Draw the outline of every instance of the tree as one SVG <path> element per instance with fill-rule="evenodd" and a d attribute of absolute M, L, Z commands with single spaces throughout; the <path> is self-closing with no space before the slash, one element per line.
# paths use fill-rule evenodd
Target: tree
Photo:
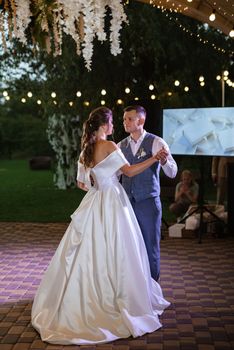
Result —
<path fill-rule="evenodd" d="M 151 82 L 155 87 L 154 93 L 161 102 L 163 108 L 175 107 L 201 107 L 220 106 L 221 94 L 220 84 L 216 80 L 216 75 L 224 69 L 228 69 L 232 78 L 234 74 L 233 66 L 233 48 L 232 39 L 226 37 L 221 33 L 183 15 L 164 12 L 146 4 L 131 0 L 126 8 L 129 24 L 125 26 L 121 33 L 121 39 L 122 53 L 115 57 L 110 54 L 108 41 L 101 44 L 97 39 L 94 43 L 94 52 L 91 71 L 87 71 L 84 64 L 83 58 L 77 55 L 74 41 L 68 36 L 64 37 L 61 56 L 53 57 L 42 50 L 33 52 L 32 47 L 25 47 L 15 42 L 8 54 L 2 55 L 0 62 L 0 67 L 17 67 L 22 60 L 27 61 L 27 69 L 20 76 L 6 82 L 13 99 L 1 106 L 2 110 L 7 108 L 20 114 L 27 109 L 34 117 L 47 119 L 53 115 L 66 116 L 68 120 L 77 120 L 75 128 L 81 130 L 82 124 L 92 109 L 100 105 L 101 99 L 105 100 L 106 105 L 114 110 L 115 133 L 117 142 L 122 133 L 122 114 L 123 106 L 127 104 L 137 96 L 141 99 L 149 99 L 152 92 L 147 88 Z M 233 88 L 226 88 L 226 105 L 232 105 L 233 97 Z M 27 95 L 29 90 L 33 92 L 33 97 L 23 107 L 20 98 Z M 198 79 L 200 75 L 204 75 L 206 85 L 201 89 Z M 177 78 L 180 82 L 180 86 L 175 88 L 174 83 Z M 116 105 L 116 99 L 122 99 L 123 105 Z M 126 94 L 124 90 L 128 86 L 131 90 L 130 94 Z M 186 85 L 190 88 L 188 94 L 183 90 Z M 104 97 L 100 94 L 103 88 L 107 92 Z M 52 90 L 56 93 L 56 98 L 51 97 Z M 41 105 L 36 104 L 37 98 L 42 101 Z M 223 48 L 225 53 L 213 47 Z M 77 91 L 82 93 L 81 97 L 76 96 Z M 203 37 L 202 42 L 198 39 Z M 167 94 L 172 91 L 172 95 Z"/>

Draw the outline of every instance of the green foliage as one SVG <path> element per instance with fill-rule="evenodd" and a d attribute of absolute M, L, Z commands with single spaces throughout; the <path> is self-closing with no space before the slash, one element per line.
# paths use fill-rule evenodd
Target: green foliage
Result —
<path fill-rule="evenodd" d="M 51 148 L 47 139 L 46 131 L 47 123 L 45 120 L 36 119 L 29 115 L 22 115 L 18 116 L 12 115 L 8 115 L 10 116 L 0 117 L 0 158 L 9 158 L 30 157 L 40 155 L 51 155 L 52 153 Z"/>
<path fill-rule="evenodd" d="M 197 21 L 179 14 L 163 12 L 146 4 L 135 1 L 130 1 L 126 8 L 129 23 L 121 32 L 121 41 L 122 53 L 115 57 L 110 54 L 109 43 L 95 40 L 92 71 L 88 72 L 84 64 L 82 56 L 77 56 L 75 43 L 70 36 L 64 36 L 61 56 L 48 55 L 45 51 L 37 50 L 31 46 L 25 47 L 15 41 L 7 54 L 2 54 L 0 61 L 0 74 L 2 78 L 0 90 L 4 90 L 7 85 L 11 99 L 0 106 L 0 112 L 2 116 L 14 116 L 17 120 L 19 126 L 15 136 L 18 141 L 22 121 L 25 115 L 30 115 L 32 119 L 47 119 L 54 114 L 59 115 L 67 115 L 72 118 L 79 119 L 79 128 L 92 109 L 100 105 L 100 100 L 104 98 L 107 106 L 113 109 L 114 113 L 115 141 L 123 137 L 122 116 L 123 107 L 133 100 L 136 96 L 144 100 L 150 98 L 149 83 L 153 83 L 156 88 L 154 92 L 160 100 L 163 108 L 202 107 L 221 106 L 221 83 L 216 81 L 216 75 L 221 73 L 222 69 L 228 69 L 232 80 L 234 76 L 233 58 L 230 54 L 233 50 L 233 40 L 225 36 L 216 30 L 206 27 Z M 225 91 L 226 106 L 233 106 L 233 88 L 227 87 Z M 200 75 L 205 75 L 205 86 L 201 89 L 198 79 Z M 225 49 L 226 54 L 213 49 L 212 44 Z M 175 78 L 181 81 L 179 88 L 174 86 Z M 125 94 L 124 90 L 127 85 L 131 88 L 130 94 Z M 189 94 L 184 92 L 184 85 L 190 86 Z M 116 99 L 123 99 L 123 105 L 116 105 Z M 27 91 L 32 91 L 33 95 L 31 99 L 27 98 Z M 51 96 L 52 91 L 57 92 L 54 102 Z M 21 104 L 21 97 L 26 97 L 27 103 Z M 206 45 L 200 42 L 199 38 L 209 41 Z M 108 93 L 102 98 L 101 93 L 102 88 Z M 35 1 L 35 8 L 32 13 L 37 14 L 37 5 Z M 183 31 L 178 23 L 183 27 L 187 28 L 189 32 Z M 77 91 L 83 92 L 81 97 L 76 96 Z M 34 140 L 42 138 L 34 133 Z M 88 107 L 84 105 L 85 100 L 91 103 Z M 8 137 L 8 145 L 12 142 L 12 137 Z M 37 105 L 37 99 L 42 101 L 41 105 Z M 21 71 L 19 75 L 9 73 Z M 168 91 L 173 92 L 172 96 L 168 96 Z M 51 0 L 47 4 L 55 3 Z M 22 61 L 28 64 L 21 65 Z M 73 105 L 68 105 L 71 100 Z M 35 17 L 40 16 L 40 12 Z"/>
<path fill-rule="evenodd" d="M 46 170 L 30 170 L 29 165 L 26 161 L 21 160 L 3 161 L 0 160 L 0 180 L 1 184 L 0 189 L 0 195 L 1 199 L 0 204 L 0 221 L 33 222 L 70 222 L 70 216 L 78 206 L 85 193 L 78 189 L 71 189 L 66 191 L 62 191 L 55 188 L 53 184 L 53 175 L 52 171 Z"/>

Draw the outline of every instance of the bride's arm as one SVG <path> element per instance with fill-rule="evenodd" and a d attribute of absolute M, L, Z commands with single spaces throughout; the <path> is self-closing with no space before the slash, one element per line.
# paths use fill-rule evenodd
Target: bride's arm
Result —
<path fill-rule="evenodd" d="M 132 165 L 127 164 L 121 167 L 121 172 L 122 170 L 123 174 L 129 177 L 132 177 L 139 174 L 145 170 L 159 160 L 157 157 L 157 154 L 140 163 Z"/>
<path fill-rule="evenodd" d="M 77 181 L 77 187 L 85 191 L 86 191 L 90 190 L 88 188 L 83 182 Z"/>
<path fill-rule="evenodd" d="M 132 165 L 128 164 L 128 163 L 122 166 L 120 169 L 124 175 L 129 176 L 127 177 L 132 177 L 139 174 L 145 170 L 156 162 L 162 159 L 160 154 L 161 150 L 159 152 L 146 160 L 140 163 Z M 112 141 L 108 141 L 108 153 L 110 153 L 118 149 L 120 150 L 117 145 L 113 142 Z M 121 155 L 125 158 L 123 154 Z"/>

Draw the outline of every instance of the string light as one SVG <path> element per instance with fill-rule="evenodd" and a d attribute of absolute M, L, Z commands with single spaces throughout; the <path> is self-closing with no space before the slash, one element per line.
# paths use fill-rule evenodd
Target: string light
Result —
<path fill-rule="evenodd" d="M 106 90 L 104 89 L 101 90 L 101 95 L 104 95 L 102 96 L 106 95 Z"/>
<path fill-rule="evenodd" d="M 234 36 L 234 26 L 230 32 L 229 31 L 229 35 L 232 39 Z"/>
<path fill-rule="evenodd" d="M 212 43 L 208 40 L 206 39 L 202 39 L 200 36 L 200 34 L 196 34 L 192 32 L 191 31 L 191 30 L 187 28 L 182 24 L 179 21 L 178 17 L 172 17 L 167 11 L 165 15 L 165 16 L 169 18 L 169 20 L 170 20 L 177 24 L 181 30 L 185 32 L 193 38 L 197 38 L 199 41 L 205 45 L 209 44 L 212 48 L 220 53 L 231 55 L 234 55 L 234 51 L 226 50 L 220 47 L 216 46 L 216 44 Z M 162 12 L 164 12 L 163 10 Z"/>
<path fill-rule="evenodd" d="M 230 79 L 228 70 L 222 71 L 222 75 L 217 75 L 216 78 L 217 80 L 221 80 L 221 79 L 227 84 L 229 88 L 233 88 L 234 86 L 234 82 Z M 205 86 L 205 79 L 203 75 L 200 75 L 198 79 L 201 87 Z M 10 100 L 10 96 L 8 94 L 7 90 L 4 90 L 2 93 L 6 102 Z M 123 100 L 119 98 L 119 99 L 116 100 L 116 104 L 119 105 L 125 104 Z M 173 84 L 174 86 L 179 87 L 181 84 L 179 80 L 175 80 Z M 188 86 L 184 86 L 183 91 L 187 93 L 191 90 Z M 90 101 L 84 100 L 83 105 L 88 107 L 90 105 Z M 70 107 L 74 106 L 74 102 L 70 100 L 70 102 L 68 99 L 67 103 Z M 148 86 L 149 90 L 151 90 L 155 89 L 155 88 L 153 84 L 149 84 Z M 150 99 L 154 100 L 158 97 L 154 94 L 150 95 Z M 172 96 L 173 92 L 171 91 L 167 91 L 169 92 L 165 92 L 168 97 Z M 125 88 L 125 93 L 130 93 L 131 89 L 128 87 Z M 39 105 L 41 105 L 42 101 L 38 98 L 35 102 Z M 25 97 L 22 97 L 21 100 L 22 103 L 26 103 L 27 101 Z M 105 105 L 106 104 L 106 100 L 102 100 L 100 101 L 101 105 Z M 77 91 L 76 95 L 80 97 L 82 95 L 81 91 Z M 56 93 L 52 91 L 51 95 L 54 99 L 56 97 Z M 103 95 L 107 94 L 107 91 L 103 89 L 104 90 L 101 90 Z M 56 105 L 59 103 L 55 100 L 52 100 L 53 104 Z M 28 98 L 32 96 L 30 92 L 30 90 L 27 94 Z M 135 96 L 133 100 L 138 101 L 139 97 Z M 44 101 L 45 105 L 48 102 Z"/>
<path fill-rule="evenodd" d="M 30 90 L 27 94 L 27 95 L 30 99 L 33 95 L 31 91 Z"/>
<path fill-rule="evenodd" d="M 122 105 L 123 104 L 123 100 L 122 99 L 118 99 L 116 103 L 119 105 Z"/>
<path fill-rule="evenodd" d="M 211 22 L 215 21 L 216 17 L 215 12 L 217 11 L 213 10 L 214 11 L 210 14 L 209 19 Z"/>

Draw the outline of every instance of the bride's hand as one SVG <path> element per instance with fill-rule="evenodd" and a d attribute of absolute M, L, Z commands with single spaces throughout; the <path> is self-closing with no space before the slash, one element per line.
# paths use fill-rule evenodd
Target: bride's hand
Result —
<path fill-rule="evenodd" d="M 169 154 L 167 150 L 163 147 L 155 154 L 154 158 L 155 157 L 163 166 L 166 163 L 168 155 Z"/>

